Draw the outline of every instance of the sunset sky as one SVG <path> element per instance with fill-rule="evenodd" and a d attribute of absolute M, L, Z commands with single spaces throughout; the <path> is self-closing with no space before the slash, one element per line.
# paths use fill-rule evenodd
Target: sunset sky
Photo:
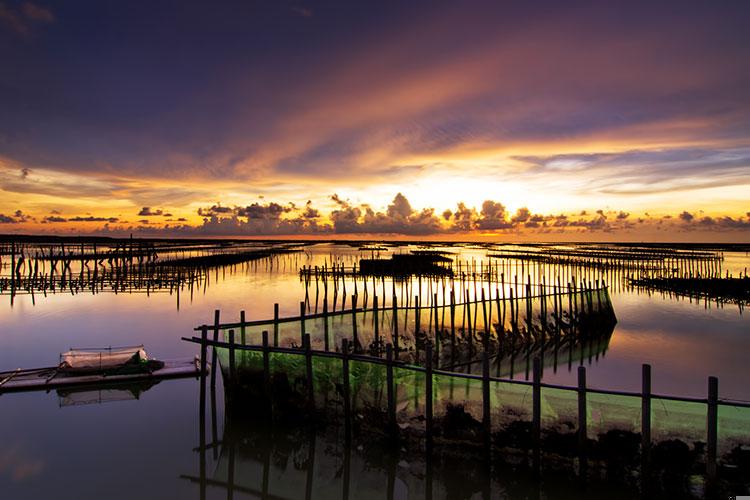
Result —
<path fill-rule="evenodd" d="M 159 236 L 275 236 L 445 238 L 457 239 L 750 241 L 750 3 L 746 1 L 631 1 L 291 2 L 277 1 L 165 2 L 0 0 L 0 233 L 70 233 Z"/>

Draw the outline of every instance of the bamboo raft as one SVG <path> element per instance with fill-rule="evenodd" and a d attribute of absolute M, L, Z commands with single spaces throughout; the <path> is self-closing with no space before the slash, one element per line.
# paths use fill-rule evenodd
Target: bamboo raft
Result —
<path fill-rule="evenodd" d="M 197 356 L 193 358 L 188 358 L 169 360 L 165 360 L 163 368 L 148 372 L 108 375 L 103 373 L 67 374 L 60 371 L 58 366 L 47 367 L 34 369 L 19 369 L 12 371 L 0 372 L 0 393 L 48 390 L 65 387 L 71 387 L 109 385 L 116 383 L 130 383 L 149 380 L 153 381 L 200 376 L 201 372 L 200 360 Z M 206 364 L 206 372 L 210 372 L 210 365 Z"/>

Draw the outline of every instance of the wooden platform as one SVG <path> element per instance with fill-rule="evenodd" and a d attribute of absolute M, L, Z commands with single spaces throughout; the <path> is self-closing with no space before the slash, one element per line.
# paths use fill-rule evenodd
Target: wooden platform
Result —
<path fill-rule="evenodd" d="M 4 372 L 0 372 L 0 393 L 45 390 L 66 387 L 89 386 L 94 387 L 98 385 L 134 382 L 149 380 L 160 380 L 174 378 L 185 378 L 200 375 L 200 362 L 199 357 L 170 360 L 164 360 L 164 368 L 150 372 L 121 375 L 88 374 L 84 375 L 71 375 L 56 371 L 58 367 L 51 367 Z M 206 371 L 211 371 L 208 365 Z"/>

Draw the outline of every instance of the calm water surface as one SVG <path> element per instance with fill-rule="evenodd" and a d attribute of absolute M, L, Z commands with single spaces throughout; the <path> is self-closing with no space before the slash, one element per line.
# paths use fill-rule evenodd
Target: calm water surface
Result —
<path fill-rule="evenodd" d="M 198 381 L 190 379 L 162 382 L 139 394 L 139 398 L 75 406 L 55 392 L 0 395 L 0 495 L 4 498 L 200 498 L 199 488 L 190 478 L 199 475 Z M 195 356 L 196 346 L 179 340 L 197 325 L 211 322 L 214 309 L 221 309 L 223 321 L 239 317 L 239 310 L 245 310 L 249 319 L 271 318 L 274 302 L 280 303 L 281 315 L 296 315 L 306 290 L 297 273 L 300 265 L 317 265 L 335 258 L 350 265 L 363 255 L 354 247 L 318 243 L 301 253 L 277 258 L 272 266 L 265 262 L 211 272 L 211 282 L 203 289 L 176 293 L 91 294 L 21 295 L 0 297 L 0 370 L 54 365 L 59 353 L 71 347 L 145 344 L 151 354 L 162 359 Z M 606 351 L 586 362 L 590 386 L 638 391 L 642 362 L 653 366 L 653 392 L 705 397 L 707 376 L 719 376 L 721 397 L 750 401 L 746 355 L 750 342 L 750 319 L 735 306 L 721 306 L 625 289 L 617 277 L 606 277 L 618 323 Z M 208 476 L 225 482 L 230 455 L 241 490 L 237 496 L 262 496 L 263 456 L 272 462 L 266 469 L 275 496 L 304 499 L 307 489 L 315 498 L 330 498 L 334 493 L 345 494 L 342 472 L 345 454 L 330 437 L 318 436 L 314 445 L 287 430 L 276 436 L 267 430 L 245 429 L 241 423 L 225 428 L 221 393 L 218 389 L 215 439 L 226 442 L 208 454 Z M 349 454 L 350 497 L 386 498 L 382 488 L 391 478 L 397 497 L 425 497 L 422 466 L 405 458 L 387 466 L 373 464 L 364 449 L 355 447 Z M 457 484 L 466 484 L 465 497 L 480 496 L 486 482 L 471 471 L 454 478 L 455 466 L 434 470 L 434 497 L 451 496 Z M 511 475 L 490 480 L 492 497 L 531 494 L 530 483 Z M 544 371 L 544 381 L 575 385 L 575 369 L 564 364 Z M 734 274 L 750 265 L 746 253 L 725 255 L 725 267 Z M 578 497 L 562 485 L 544 493 L 549 497 Z M 461 258 L 480 260 L 485 249 L 463 248 Z M 226 498 L 226 491 L 215 485 L 207 490 L 208 498 Z M 307 464 L 313 456 L 313 486 L 308 485 Z M 627 491 L 613 489 L 606 494 L 627 497 Z M 315 299 L 315 284 L 307 292 Z M 88 399 L 110 396 L 93 394 Z"/>

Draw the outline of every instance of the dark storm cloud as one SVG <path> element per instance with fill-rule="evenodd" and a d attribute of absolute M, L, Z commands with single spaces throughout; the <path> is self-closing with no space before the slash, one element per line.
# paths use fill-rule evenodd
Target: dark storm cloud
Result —
<path fill-rule="evenodd" d="M 164 214 L 163 210 L 159 209 L 155 210 L 152 210 L 151 207 L 142 207 L 142 209 L 138 212 L 137 216 L 160 216 Z"/>
<path fill-rule="evenodd" d="M 679 214 L 679 217 L 681 220 L 689 223 L 690 222 L 694 219 L 694 215 L 687 211 L 684 211 Z"/>
<path fill-rule="evenodd" d="M 50 215 L 52 216 L 47 216 L 42 219 L 42 223 L 62 223 L 67 222 L 67 219 L 65 218 L 54 215 Z"/>
<path fill-rule="evenodd" d="M 415 235 L 435 234 L 441 231 L 441 225 L 439 219 L 434 213 L 434 209 L 430 208 L 421 210 L 414 210 L 405 196 L 399 192 L 384 212 L 375 211 L 369 207 L 364 207 L 362 221 L 357 224 L 352 232 Z M 334 224 L 336 230 L 342 229 Z"/>
<path fill-rule="evenodd" d="M 245 207 L 239 207 L 235 212 L 238 217 L 246 217 L 249 219 L 279 219 L 281 215 L 292 210 L 292 207 L 286 207 L 274 202 L 262 205 L 256 202 Z"/>
<path fill-rule="evenodd" d="M 12 215 L 7 215 L 0 213 L 0 223 L 7 224 L 12 224 L 28 222 L 34 221 L 38 220 L 33 216 L 29 215 L 25 213 L 20 209 L 15 211 Z"/>
<path fill-rule="evenodd" d="M 704 229 L 709 229 L 721 231 L 732 230 L 745 230 L 750 229 L 750 213 L 746 214 L 745 218 L 739 217 L 735 218 L 730 216 L 712 217 L 710 216 L 696 217 L 686 211 L 681 213 L 679 217 L 683 223 L 682 229 L 689 231 Z"/>
<path fill-rule="evenodd" d="M 115 217 L 107 217 L 85 216 L 79 216 L 73 217 L 68 219 L 69 222 L 104 222 L 115 223 L 119 221 L 119 218 Z"/>

